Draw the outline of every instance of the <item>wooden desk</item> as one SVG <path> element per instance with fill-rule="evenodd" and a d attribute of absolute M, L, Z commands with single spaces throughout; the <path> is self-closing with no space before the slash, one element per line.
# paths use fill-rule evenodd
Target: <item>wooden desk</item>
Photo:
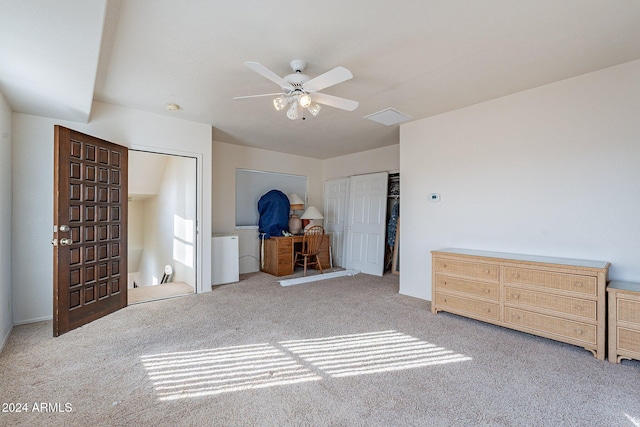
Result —
<path fill-rule="evenodd" d="M 294 262 L 295 250 L 301 248 L 303 238 L 302 234 L 297 236 L 291 236 L 273 237 L 264 240 L 264 264 L 261 260 L 261 271 L 277 276 L 286 276 L 294 273 Z M 319 259 L 323 269 L 330 269 L 329 243 L 331 239 L 329 234 L 325 234 L 321 243 L 319 251 Z"/>

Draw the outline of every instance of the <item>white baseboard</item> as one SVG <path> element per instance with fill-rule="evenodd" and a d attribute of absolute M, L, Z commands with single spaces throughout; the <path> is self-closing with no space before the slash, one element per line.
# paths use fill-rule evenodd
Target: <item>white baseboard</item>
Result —
<path fill-rule="evenodd" d="M 46 321 L 54 319 L 53 318 L 53 316 L 48 316 L 44 317 L 38 318 L 24 320 L 22 321 L 14 322 L 14 326 L 22 325 L 27 324 L 34 323 L 42 321 Z"/>
<path fill-rule="evenodd" d="M 287 286 L 294 285 L 316 281 L 328 279 L 345 276 L 353 276 L 361 272 L 358 270 L 349 269 L 351 270 L 345 270 L 322 274 L 316 274 L 312 276 L 300 277 L 299 278 L 287 279 L 279 281 L 281 286 Z"/>
<path fill-rule="evenodd" d="M 13 326 L 8 330 L 7 334 L 3 337 L 1 344 L 0 342 L 0 351 L 1 353 L 8 339 L 12 332 L 13 328 Z"/>

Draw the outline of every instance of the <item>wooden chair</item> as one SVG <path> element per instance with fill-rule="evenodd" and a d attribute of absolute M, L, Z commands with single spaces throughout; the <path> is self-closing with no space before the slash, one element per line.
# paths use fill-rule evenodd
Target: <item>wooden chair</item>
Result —
<path fill-rule="evenodd" d="M 317 265 L 321 274 L 323 273 L 321 264 L 319 259 L 318 252 L 324 236 L 324 227 L 317 225 L 311 227 L 304 232 L 302 247 L 302 251 L 295 251 L 294 265 L 300 265 L 304 267 L 304 271 L 303 275 L 306 276 L 307 266 Z M 303 259 L 298 260 L 299 256 Z"/>

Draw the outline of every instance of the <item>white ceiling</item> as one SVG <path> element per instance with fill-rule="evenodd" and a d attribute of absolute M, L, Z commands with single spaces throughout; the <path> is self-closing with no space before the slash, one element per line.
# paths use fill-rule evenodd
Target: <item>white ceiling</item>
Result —
<path fill-rule="evenodd" d="M 194 0 L 0 0 L 0 89 L 15 112 L 86 122 L 90 116 L 92 99 L 213 125 L 215 140 L 323 159 L 399 143 L 398 126 L 383 126 L 362 117 L 389 107 L 419 119 L 640 58 L 640 2 L 636 0 L 418 0 L 228 1 Z M 269 97 L 237 101 L 234 96 L 279 92 L 278 86 L 242 65 L 246 61 L 258 61 L 281 76 L 290 73 L 289 61 L 303 58 L 308 64 L 306 73 L 313 77 L 340 65 L 349 69 L 355 78 L 321 91 L 361 102 L 353 113 L 324 106 L 318 116 L 291 122 L 283 111 L 276 112 Z M 164 107 L 169 101 L 183 107 L 179 112 L 169 112 Z"/>

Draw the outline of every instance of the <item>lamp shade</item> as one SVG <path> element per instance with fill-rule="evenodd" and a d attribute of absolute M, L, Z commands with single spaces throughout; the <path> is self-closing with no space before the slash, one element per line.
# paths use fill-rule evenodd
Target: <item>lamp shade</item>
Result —
<path fill-rule="evenodd" d="M 288 198 L 290 203 L 290 209 L 293 210 L 300 210 L 304 209 L 304 205 L 305 203 L 303 199 L 298 195 L 296 193 L 292 193 L 287 195 Z"/>
<path fill-rule="evenodd" d="M 276 110 L 279 111 L 283 109 L 288 105 L 288 101 L 286 97 L 282 96 L 276 97 L 278 98 L 273 99 L 273 103 Z"/>
<path fill-rule="evenodd" d="M 312 103 L 308 108 L 308 110 L 315 118 L 319 112 L 321 108 L 321 106 L 320 105 L 316 103 Z"/>
<path fill-rule="evenodd" d="M 296 120 L 297 119 L 299 115 L 299 111 L 298 107 L 299 107 L 298 103 L 295 102 L 290 104 L 290 108 L 287 112 L 287 117 L 292 120 Z"/>
<path fill-rule="evenodd" d="M 314 206 L 309 206 L 300 218 L 303 219 L 307 219 L 311 220 L 316 219 L 321 219 L 325 218 L 323 216 L 318 209 Z"/>
<path fill-rule="evenodd" d="M 310 106 L 311 104 L 311 97 L 307 94 L 303 94 L 305 95 L 300 96 L 298 100 L 299 103 L 301 107 L 306 108 Z"/>

